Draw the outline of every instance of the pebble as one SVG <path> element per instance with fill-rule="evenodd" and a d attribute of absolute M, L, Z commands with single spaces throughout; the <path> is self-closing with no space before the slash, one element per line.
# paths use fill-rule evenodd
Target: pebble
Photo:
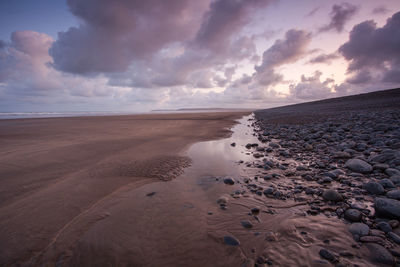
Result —
<path fill-rule="evenodd" d="M 369 226 L 363 223 L 352 223 L 349 227 L 348 229 L 350 233 L 354 234 L 352 235 L 364 236 L 369 234 L 369 230 L 370 230 Z"/>
<path fill-rule="evenodd" d="M 232 236 L 225 236 L 224 235 L 223 240 L 226 245 L 233 246 L 239 246 L 240 244 L 239 240 Z"/>
<path fill-rule="evenodd" d="M 327 190 L 325 190 L 322 195 L 323 198 L 328 201 L 339 202 L 343 200 L 343 199 L 342 195 L 335 190 L 329 189 Z"/>
<path fill-rule="evenodd" d="M 361 221 L 362 215 L 362 214 L 359 210 L 353 209 L 347 209 L 344 214 L 344 218 L 349 221 L 352 222 L 357 222 Z"/>
<path fill-rule="evenodd" d="M 400 219 L 400 201 L 394 199 L 384 198 L 376 198 L 374 202 L 374 206 L 378 215 L 386 217 Z"/>
<path fill-rule="evenodd" d="M 334 255 L 328 250 L 324 249 L 322 249 L 319 251 L 319 255 L 323 258 L 331 262 L 334 262 L 336 259 Z"/>
<path fill-rule="evenodd" d="M 362 173 L 370 173 L 373 169 L 371 165 L 364 161 L 359 159 L 350 159 L 345 163 L 345 167 L 355 172 Z"/>
<path fill-rule="evenodd" d="M 235 181 L 231 178 L 226 178 L 222 181 L 226 184 L 231 185 L 235 184 Z"/>
<path fill-rule="evenodd" d="M 380 223 L 376 223 L 378 224 L 376 225 L 378 229 L 382 230 L 385 234 L 386 233 L 392 232 L 392 228 L 389 223 L 385 222 L 378 222 Z"/>
<path fill-rule="evenodd" d="M 394 265 L 394 259 L 391 253 L 384 247 L 378 244 L 372 243 L 371 243 L 366 244 L 366 245 L 370 252 L 370 257 L 371 261 L 375 263 L 382 264 L 390 265 L 390 266 Z"/>
<path fill-rule="evenodd" d="M 393 232 L 389 232 L 388 235 L 395 243 L 400 244 L 400 236 Z"/>
<path fill-rule="evenodd" d="M 365 184 L 364 183 L 363 188 L 366 190 L 370 193 L 376 195 L 380 195 L 384 193 L 385 191 L 383 187 L 380 183 L 374 182 L 369 182 Z"/>
<path fill-rule="evenodd" d="M 245 228 L 249 229 L 253 227 L 253 224 L 251 222 L 247 221 L 241 221 L 241 225 Z"/>
<path fill-rule="evenodd" d="M 395 187 L 395 186 L 391 180 L 386 178 L 383 179 L 378 182 L 386 189 L 396 188 Z"/>
<path fill-rule="evenodd" d="M 385 170 L 385 173 L 390 176 L 396 176 L 400 175 L 400 170 L 398 170 L 393 168 L 389 168 Z"/>

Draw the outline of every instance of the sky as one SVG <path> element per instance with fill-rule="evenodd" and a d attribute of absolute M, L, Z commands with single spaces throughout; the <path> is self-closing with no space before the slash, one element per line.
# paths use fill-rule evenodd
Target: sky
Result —
<path fill-rule="evenodd" d="M 156 109 L 199 108 L 265 108 L 400 87 L 400 0 L 354 0 L 350 1 L 286 0 L 113 0 L 69 0 L 65 1 L 43 0 L 0 0 L 0 112 L 114 111 L 119 112 L 145 112 Z"/>

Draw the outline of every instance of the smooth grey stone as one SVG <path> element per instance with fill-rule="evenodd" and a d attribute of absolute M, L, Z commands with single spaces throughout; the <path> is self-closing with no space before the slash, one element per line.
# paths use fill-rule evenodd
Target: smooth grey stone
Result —
<path fill-rule="evenodd" d="M 389 168 L 385 170 L 385 173 L 390 176 L 399 175 L 400 175 L 400 170 L 398 170 L 393 168 Z"/>
<path fill-rule="evenodd" d="M 400 235 L 399 237 L 396 233 L 392 232 L 389 232 L 388 235 L 395 243 L 400 244 Z"/>
<path fill-rule="evenodd" d="M 224 235 L 223 240 L 226 245 L 234 246 L 238 246 L 240 245 L 240 241 L 234 237 L 232 236 L 225 236 Z"/>
<path fill-rule="evenodd" d="M 378 182 L 386 189 L 391 188 L 395 188 L 395 186 L 391 180 L 386 178 L 383 179 Z"/>
<path fill-rule="evenodd" d="M 247 221 L 241 221 L 241 225 L 245 228 L 249 229 L 253 227 L 253 224 L 251 222 Z"/>
<path fill-rule="evenodd" d="M 350 233 L 354 234 L 352 235 L 364 236 L 368 235 L 370 230 L 369 226 L 363 223 L 352 223 L 349 227 L 348 229 Z"/>
<path fill-rule="evenodd" d="M 386 195 L 386 197 L 393 199 L 400 200 L 400 190 L 396 189 L 397 190 L 392 190 L 387 192 Z"/>
<path fill-rule="evenodd" d="M 400 175 L 393 175 L 395 176 L 391 176 L 390 179 L 393 183 L 397 185 L 398 184 L 400 184 Z"/>
<path fill-rule="evenodd" d="M 384 198 L 376 198 L 374 202 L 375 209 L 378 215 L 386 217 L 399 219 L 400 217 L 400 201 L 394 199 Z"/>
<path fill-rule="evenodd" d="M 369 182 L 365 184 L 364 183 L 363 188 L 366 190 L 370 193 L 376 195 L 380 195 L 384 193 L 385 191 L 382 185 L 376 182 Z"/>
<path fill-rule="evenodd" d="M 336 259 L 334 255 L 328 250 L 324 249 L 322 249 L 319 251 L 319 255 L 323 258 L 331 262 L 334 262 Z"/>
<path fill-rule="evenodd" d="M 323 198 L 328 201 L 339 202 L 343 200 L 343 199 L 342 195 L 335 190 L 329 189 L 327 190 L 325 190 L 322 195 Z"/>
<path fill-rule="evenodd" d="M 231 178 L 225 178 L 223 181 L 224 183 L 230 185 L 232 185 L 236 182 Z"/>
<path fill-rule="evenodd" d="M 370 173 L 373 169 L 371 165 L 364 161 L 359 159 L 350 159 L 345 163 L 345 167 L 355 172 L 362 173 Z"/>
<path fill-rule="evenodd" d="M 392 232 L 392 228 L 389 223 L 385 222 L 378 222 L 380 223 L 376 223 L 378 224 L 376 225 L 378 228 L 379 229 L 386 233 Z"/>
<path fill-rule="evenodd" d="M 272 195 L 275 190 L 273 189 L 275 188 L 269 187 L 267 188 L 263 191 L 264 195 L 268 196 L 266 195 Z"/>
<path fill-rule="evenodd" d="M 390 265 L 390 266 L 394 265 L 394 259 L 392 255 L 387 249 L 382 246 L 378 244 L 372 243 L 367 243 L 366 245 L 370 252 L 370 257 L 372 262 L 382 264 Z"/>
<path fill-rule="evenodd" d="M 362 217 L 362 213 L 358 210 L 354 209 L 347 209 L 344 214 L 344 218 L 349 221 L 354 222 L 358 222 L 360 221 Z"/>

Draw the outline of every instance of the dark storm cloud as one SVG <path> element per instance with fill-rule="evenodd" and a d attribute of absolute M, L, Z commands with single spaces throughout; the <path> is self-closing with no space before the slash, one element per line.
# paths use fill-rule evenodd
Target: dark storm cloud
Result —
<path fill-rule="evenodd" d="M 364 69 L 357 72 L 351 77 L 347 79 L 347 82 L 351 84 L 364 84 L 368 83 L 372 81 L 372 77 L 370 72 L 368 69 Z"/>
<path fill-rule="evenodd" d="M 184 50 L 206 50 L 218 54 L 219 59 L 229 59 L 232 55 L 235 59 L 246 57 L 255 51 L 253 41 L 248 37 L 239 38 L 238 34 L 249 21 L 254 10 L 265 6 L 273 0 L 214 0 L 210 5 L 210 0 L 197 1 L 181 0 L 161 1 L 157 0 L 143 1 L 132 1 L 118 0 L 114 1 L 100 0 L 91 0 L 85 1 L 69 0 L 68 4 L 72 13 L 81 20 L 81 25 L 59 33 L 58 38 L 49 51 L 54 60 L 53 66 L 60 71 L 80 74 L 125 72 L 134 61 L 143 60 L 150 62 L 151 57 L 160 56 L 156 53 L 172 44 L 177 43 L 182 44 Z M 181 83 L 184 79 L 168 79 L 165 84 Z M 193 57 L 185 55 L 186 59 L 181 59 L 173 65 L 183 65 L 182 61 L 186 62 Z M 159 84 L 164 85 L 163 78 L 157 78 Z"/>
<path fill-rule="evenodd" d="M 68 4 L 72 13 L 80 19 L 81 23 L 80 27 L 72 27 L 65 32 L 60 32 L 57 40 L 51 48 L 50 53 L 54 60 L 54 67 L 65 72 L 77 73 L 116 72 L 125 70 L 134 59 L 148 57 L 166 45 L 174 42 L 187 40 L 193 36 L 193 31 L 197 29 L 201 15 L 207 6 L 208 1 L 201 1 L 175 0 L 165 1 L 151 0 L 143 1 L 139 0 L 133 1 L 118 0 L 114 1 L 102 0 L 88 0 L 84 1 L 74 0 L 69 0 Z"/>
<path fill-rule="evenodd" d="M 328 25 L 324 26 L 320 29 L 320 32 L 323 32 L 333 30 L 339 32 L 343 31 L 345 23 L 352 18 L 353 14 L 354 15 L 358 9 L 358 7 L 349 3 L 344 3 L 340 4 L 336 4 L 332 6 L 332 9 L 330 14 L 331 18 L 330 22 Z"/>
<path fill-rule="evenodd" d="M 381 80 L 387 82 L 399 82 L 400 62 L 400 11 L 388 19 L 384 27 L 378 28 L 374 21 L 366 21 L 354 26 L 350 34 L 349 41 L 342 45 L 339 49 L 339 51 L 349 62 L 348 72 L 358 75 L 368 70 L 379 70 L 381 73 Z M 359 80 L 354 77 L 355 81 Z"/>
<path fill-rule="evenodd" d="M 226 42 L 230 41 L 231 36 L 238 32 L 243 26 L 249 22 L 250 16 L 255 9 L 266 6 L 272 0 L 234 0 L 236 1 L 228 0 L 218 0 L 211 3 L 209 11 L 205 13 L 203 21 L 195 39 L 195 45 L 202 47 L 210 48 L 218 50 L 224 49 Z"/>

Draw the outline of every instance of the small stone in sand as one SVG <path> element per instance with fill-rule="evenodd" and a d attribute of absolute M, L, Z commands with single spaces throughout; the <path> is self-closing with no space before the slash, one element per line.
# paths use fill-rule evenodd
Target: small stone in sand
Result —
<path fill-rule="evenodd" d="M 223 240 L 226 245 L 233 246 L 239 246 L 240 244 L 239 239 L 238 241 L 235 237 L 231 236 L 224 236 Z"/>
<path fill-rule="evenodd" d="M 226 178 L 223 180 L 225 184 L 232 185 L 235 183 L 233 179 L 231 178 Z"/>

